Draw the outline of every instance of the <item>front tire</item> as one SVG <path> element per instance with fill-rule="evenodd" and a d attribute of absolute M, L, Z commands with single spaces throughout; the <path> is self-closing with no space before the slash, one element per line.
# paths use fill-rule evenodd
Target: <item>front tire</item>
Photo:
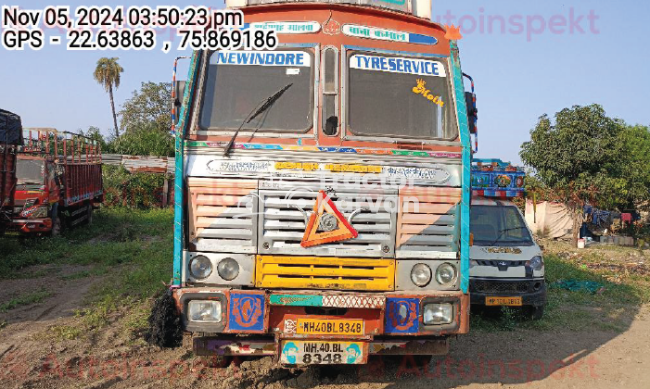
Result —
<path fill-rule="evenodd" d="M 543 306 L 532 306 L 526 307 L 526 313 L 527 317 L 534 321 L 537 321 L 542 319 L 544 314 L 544 308 L 546 308 L 542 305 Z"/>
<path fill-rule="evenodd" d="M 61 219 L 59 215 L 53 215 L 52 224 L 52 229 L 50 235 L 53 237 L 60 236 L 62 231 L 62 223 Z"/>

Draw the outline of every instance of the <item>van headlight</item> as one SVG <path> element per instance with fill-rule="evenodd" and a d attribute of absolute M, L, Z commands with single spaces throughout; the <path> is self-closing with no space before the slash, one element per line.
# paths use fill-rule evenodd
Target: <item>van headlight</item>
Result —
<path fill-rule="evenodd" d="M 436 279 L 440 285 L 447 285 L 455 283 L 457 278 L 457 272 L 455 266 L 449 263 L 445 263 L 437 267 L 436 274 Z"/>
<path fill-rule="evenodd" d="M 212 262 L 206 257 L 201 255 L 195 257 L 190 261 L 189 266 L 190 274 L 196 279 L 202 280 L 208 278 L 212 274 L 213 268 Z"/>
<path fill-rule="evenodd" d="M 453 322 L 453 304 L 428 304 L 424 306 L 424 310 L 423 321 L 425 325 L 434 325 L 449 324 Z"/>
<path fill-rule="evenodd" d="M 202 322 L 217 323 L 222 321 L 222 307 L 220 301 L 211 301 L 193 300 L 188 303 L 188 320 L 195 322 Z"/>
<path fill-rule="evenodd" d="M 217 267 L 218 273 L 221 278 L 227 281 L 231 281 L 235 279 L 239 274 L 240 268 L 239 270 L 239 265 L 235 259 L 231 258 L 225 258 L 220 261 Z"/>
<path fill-rule="evenodd" d="M 531 268 L 536 271 L 540 271 L 542 270 L 544 266 L 544 262 L 542 257 L 540 256 L 535 256 L 530 260 L 526 262 L 526 266 Z"/>
<path fill-rule="evenodd" d="M 414 284 L 419 287 L 423 287 L 429 284 L 431 280 L 432 276 L 432 272 L 429 266 L 420 263 L 413 266 L 411 273 L 411 279 Z"/>

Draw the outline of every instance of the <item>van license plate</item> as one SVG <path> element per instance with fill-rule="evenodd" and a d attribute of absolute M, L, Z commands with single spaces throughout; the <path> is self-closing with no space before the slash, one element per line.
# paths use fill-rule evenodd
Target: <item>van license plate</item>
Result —
<path fill-rule="evenodd" d="M 486 297 L 486 306 L 523 306 L 522 297 Z"/>
<path fill-rule="evenodd" d="M 368 350 L 367 343 L 361 342 L 332 342 L 284 340 L 281 344 L 281 363 L 293 365 L 330 364 L 361 364 L 366 363 Z"/>

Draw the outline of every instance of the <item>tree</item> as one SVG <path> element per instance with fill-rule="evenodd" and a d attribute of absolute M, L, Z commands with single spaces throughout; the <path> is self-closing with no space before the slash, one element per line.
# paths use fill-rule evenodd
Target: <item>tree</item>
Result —
<path fill-rule="evenodd" d="M 536 126 L 531 132 L 531 140 L 522 145 L 520 155 L 524 163 L 534 168 L 537 176 L 545 186 L 554 191 L 557 196 L 570 206 L 574 216 L 573 239 L 577 245 L 579 228 L 582 221 L 582 207 L 587 202 L 610 206 L 626 198 L 625 188 L 621 185 L 624 180 L 621 175 L 619 157 L 621 150 L 619 139 L 624 126 L 621 122 L 607 117 L 602 107 L 598 105 L 589 106 L 576 106 L 562 110 L 555 115 L 555 124 L 547 115 L 541 116 Z"/>
<path fill-rule="evenodd" d="M 98 60 L 94 73 L 94 77 L 97 82 L 104 87 L 105 90 L 109 93 L 112 112 L 114 121 L 115 137 L 119 137 L 119 133 L 118 129 L 113 92 L 113 88 L 118 89 L 120 85 L 121 78 L 121 74 L 124 70 L 117 62 L 119 58 L 114 57 L 112 58 L 105 58 L 105 57 Z"/>
<path fill-rule="evenodd" d="M 120 112 L 121 118 L 121 129 L 130 132 L 145 127 L 145 124 L 152 123 L 162 132 L 169 133 L 171 128 L 171 119 L 170 115 L 171 105 L 171 83 L 165 83 L 143 82 L 139 91 L 134 91 L 131 98 L 124 103 Z"/>

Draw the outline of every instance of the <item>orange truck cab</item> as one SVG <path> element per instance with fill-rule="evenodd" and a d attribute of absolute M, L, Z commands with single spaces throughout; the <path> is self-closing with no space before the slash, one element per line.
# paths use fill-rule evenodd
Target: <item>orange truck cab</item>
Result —
<path fill-rule="evenodd" d="M 275 1 L 243 0 L 226 4 L 243 11 L 247 27 L 276 31 L 280 45 L 271 51 L 194 51 L 187 80 L 178 98 L 179 116 L 176 137 L 175 244 L 172 294 L 185 331 L 194 334 L 193 346 L 198 355 L 274 356 L 281 365 L 338 364 L 363 364 L 370 355 L 431 355 L 447 353 L 449 337 L 469 332 L 469 229 L 471 134 L 475 128 L 475 95 L 465 92 L 457 45 L 458 31 L 430 22 L 431 1 Z"/>
<path fill-rule="evenodd" d="M 16 168 L 16 188 L 10 229 L 26 234 L 37 233 L 49 233 L 56 236 L 66 227 L 71 227 L 83 222 L 91 222 L 93 209 L 103 202 L 103 193 L 100 149 L 94 142 L 76 134 L 60 133 L 53 129 L 26 129 L 26 144 L 18 149 Z"/>

